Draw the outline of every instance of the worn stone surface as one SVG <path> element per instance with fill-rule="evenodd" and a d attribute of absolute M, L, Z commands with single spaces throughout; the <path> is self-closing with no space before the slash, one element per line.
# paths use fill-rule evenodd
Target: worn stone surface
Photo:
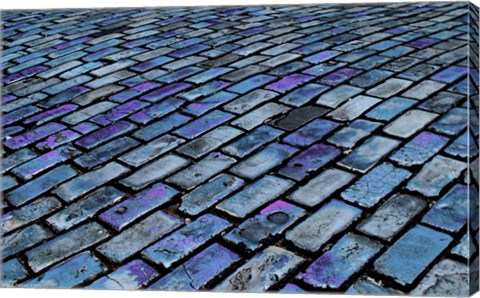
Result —
<path fill-rule="evenodd" d="M 2 286 L 164 290 L 275 291 L 290 293 L 331 292 L 369 295 L 413 293 L 444 296 L 465 294 L 457 289 L 475 290 L 478 273 L 478 136 L 478 8 L 466 2 L 276 5 L 58 10 L 3 10 L 1 18 L 2 69 L 0 190 L 2 214 L 0 219 Z"/>

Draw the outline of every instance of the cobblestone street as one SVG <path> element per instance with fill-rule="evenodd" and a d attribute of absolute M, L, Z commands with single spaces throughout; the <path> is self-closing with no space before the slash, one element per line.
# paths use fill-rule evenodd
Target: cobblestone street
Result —
<path fill-rule="evenodd" d="M 439 2 L 360 5 L 324 5 L 195 7 L 13 11 L 2 11 L 2 146 L 1 183 L 3 213 L 0 228 L 3 268 L 1 286 L 57 288 L 244 291 L 253 292 L 274 291 L 297 293 L 324 291 L 354 294 L 466 296 L 478 288 L 478 134 L 478 9 L 466 2 Z"/>

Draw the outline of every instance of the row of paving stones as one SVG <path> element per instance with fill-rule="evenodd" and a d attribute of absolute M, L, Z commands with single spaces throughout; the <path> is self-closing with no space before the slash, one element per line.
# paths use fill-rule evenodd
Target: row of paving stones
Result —
<path fill-rule="evenodd" d="M 468 45 L 478 28 L 467 22 L 479 14 L 465 2 L 374 6 L 312 6 L 149 9 L 9 12 L 3 14 L 3 138 L 2 185 L 4 214 L 0 223 L 4 285 L 31 287 L 68 287 L 181 290 L 256 291 L 278 290 L 288 292 L 339 290 L 354 293 L 466 294 L 475 263 L 478 239 L 478 144 L 478 128 L 466 121 L 478 122 L 476 95 L 478 86 L 478 61 Z"/>

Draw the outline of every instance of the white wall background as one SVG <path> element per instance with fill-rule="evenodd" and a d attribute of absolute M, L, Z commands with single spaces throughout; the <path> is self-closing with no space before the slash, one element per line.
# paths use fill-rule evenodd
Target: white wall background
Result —
<path fill-rule="evenodd" d="M 225 5 L 293 4 L 308 3 L 356 3 L 379 2 L 420 2 L 409 0 L 382 0 L 378 1 L 370 0 L 319 0 L 315 1 L 309 0 L 237 0 L 230 1 L 214 0 L 177 0 L 173 1 L 159 0 L 77 0 L 63 1 L 41 0 L 0 0 L 0 9 L 13 9 L 76 8 L 130 7 L 163 6 Z M 96 291 L 74 290 L 55 290 L 7 289 L 0 289 L 0 297 L 11 298 L 9 297 L 22 298 L 86 298 L 104 298 L 108 297 L 123 298 L 156 298 L 160 297 L 185 298 L 216 298 L 288 298 L 322 297 L 342 298 L 346 296 L 339 295 L 309 294 L 308 296 L 291 294 L 242 294 L 238 293 L 232 294 L 204 292 L 186 293 L 178 292 L 138 291 L 134 292 L 130 291 Z M 480 7 L 480 0 L 472 0 L 473 3 Z M 358 296 L 361 297 L 393 297 L 391 296 Z M 480 298 L 480 294 L 478 293 L 473 297 Z M 437 0 L 431 0 L 427 2 L 441 2 Z"/>

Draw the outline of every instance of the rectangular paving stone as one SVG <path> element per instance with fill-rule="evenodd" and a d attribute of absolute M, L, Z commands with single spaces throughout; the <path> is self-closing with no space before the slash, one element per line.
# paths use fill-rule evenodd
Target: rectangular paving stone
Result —
<path fill-rule="evenodd" d="M 265 144 L 268 143 L 281 135 L 283 132 L 269 126 L 261 126 L 256 129 L 242 137 L 236 141 L 222 148 L 222 150 L 224 153 L 238 157 L 243 157 L 249 154 Z"/>
<path fill-rule="evenodd" d="M 241 94 L 244 94 L 250 91 L 266 84 L 276 79 L 275 77 L 262 74 L 259 74 L 235 84 L 227 89 L 229 91 Z"/>
<path fill-rule="evenodd" d="M 182 202 L 179 208 L 179 210 L 189 215 L 194 216 L 209 208 L 227 196 L 231 193 L 244 185 L 244 181 L 237 177 L 225 174 L 221 174 L 208 182 L 200 186 L 189 193 L 183 196 L 181 200 Z"/>
<path fill-rule="evenodd" d="M 34 246 L 51 238 L 55 235 L 49 230 L 37 224 L 34 224 L 29 226 L 5 236 L 0 239 L 0 243 L 2 248 L 2 259 L 7 259 L 12 256 L 16 254 Z"/>
<path fill-rule="evenodd" d="M 322 139 L 326 135 L 339 126 L 339 123 L 324 119 L 317 119 L 286 136 L 283 141 L 291 145 L 302 147 L 308 146 Z"/>
<path fill-rule="evenodd" d="M 194 138 L 206 131 L 219 125 L 227 121 L 233 117 L 233 115 L 219 110 L 216 110 L 199 118 L 175 130 L 174 133 L 183 137 L 190 139 Z"/>
<path fill-rule="evenodd" d="M 384 247 L 379 243 L 374 241 L 366 237 L 349 233 L 344 236 L 329 250 L 312 263 L 307 269 L 297 275 L 296 278 L 318 289 L 339 289 L 368 263 Z"/>
<path fill-rule="evenodd" d="M 174 184 L 179 186 L 184 189 L 190 189 L 204 182 L 220 172 L 224 170 L 229 167 L 237 161 L 233 158 L 217 152 L 213 152 L 208 155 L 196 163 L 190 166 L 183 170 L 179 171 L 175 174 L 167 179 L 166 181 Z"/>
<path fill-rule="evenodd" d="M 34 272 L 38 272 L 58 262 L 71 256 L 84 249 L 92 246 L 104 240 L 110 236 L 107 230 L 102 227 L 98 224 L 93 222 L 94 223 L 89 223 L 69 231 L 66 233 L 56 237 L 45 243 L 27 252 L 26 255 L 28 264 Z"/>
<path fill-rule="evenodd" d="M 118 92 L 124 89 L 124 87 L 112 84 L 110 84 L 99 88 L 94 88 L 91 92 L 89 88 L 83 92 L 82 92 L 73 98 L 72 102 L 73 102 L 82 106 L 86 106 L 94 102 L 98 99 L 105 97 L 109 97 Z M 110 109 L 116 105 L 110 102 L 100 102 L 97 106 L 100 110 L 100 106 L 104 107 L 98 114 L 106 111 Z M 88 117 L 90 117 L 94 115 L 95 110 L 91 108 L 86 108 L 83 110 L 85 114 L 89 114 L 85 111 L 88 111 L 93 114 Z M 63 119 L 67 119 L 70 121 L 71 118 L 75 118 L 77 116 L 72 116 L 68 116 Z M 75 124 L 84 120 L 79 120 L 78 122 L 72 123 Z M 80 114 L 77 118 L 82 116 Z M 77 87 L 73 87 L 73 89 Z"/>
<path fill-rule="evenodd" d="M 165 135 L 133 150 L 121 156 L 119 159 L 120 160 L 132 166 L 137 167 L 144 164 L 149 161 L 175 148 L 184 142 L 184 140 L 170 135 Z"/>
<path fill-rule="evenodd" d="M 180 82 L 178 83 L 173 83 L 155 90 L 140 97 L 141 100 L 144 100 L 152 102 L 157 102 L 167 97 L 172 96 L 192 86 L 193 85 L 186 83 Z"/>
<path fill-rule="evenodd" d="M 402 147 L 400 149 L 390 156 L 390 159 L 403 166 L 410 167 L 410 166 L 421 165 L 423 164 L 433 156 L 439 152 L 446 144 L 448 140 L 446 137 L 425 131 L 420 133 Z"/>
<path fill-rule="evenodd" d="M 242 114 L 250 110 L 254 107 L 260 104 L 273 99 L 278 96 L 278 93 L 268 90 L 258 89 L 244 95 L 225 105 L 223 108 L 228 111 L 237 114 Z"/>
<path fill-rule="evenodd" d="M 38 156 L 31 150 L 27 148 L 17 150 L 11 154 L 5 157 L 4 155 L 2 158 L 2 162 L 0 166 L 1 172 L 4 173 L 17 166 Z"/>
<path fill-rule="evenodd" d="M 139 145 L 140 143 L 128 137 L 123 137 L 114 140 L 111 142 L 96 148 L 93 150 L 75 159 L 74 162 L 84 168 L 90 169 L 98 165 L 109 161 L 113 158 Z"/>
<path fill-rule="evenodd" d="M 435 93 L 441 89 L 445 86 L 447 86 L 445 84 L 429 80 L 424 80 L 401 95 L 408 98 L 411 98 L 421 100 L 425 99 L 431 95 Z"/>
<path fill-rule="evenodd" d="M 407 189 L 418 192 L 428 197 L 437 197 L 445 186 L 460 176 L 463 171 L 467 168 L 467 163 L 462 162 L 439 155 L 437 155 L 429 162 L 425 164 L 417 175 L 411 179 L 407 185 Z"/>
<path fill-rule="evenodd" d="M 12 287 L 17 285 L 21 281 L 27 278 L 29 274 L 22 264 L 16 259 L 11 259 L 10 261 L 4 262 L 2 264 L 1 280 L 0 285 L 3 287 Z"/>
<path fill-rule="evenodd" d="M 168 98 L 163 100 L 159 103 L 155 104 L 136 113 L 129 117 L 129 119 L 137 123 L 146 124 L 152 121 L 178 109 L 185 101 L 180 99 L 172 98 Z"/>
<path fill-rule="evenodd" d="M 393 189 L 406 180 L 413 174 L 405 169 L 395 167 L 388 163 L 383 163 L 373 169 L 364 175 L 351 186 L 341 193 L 342 198 L 346 200 L 357 204 L 363 207 L 370 208 L 376 205 L 381 200 L 394 190 Z"/>
<path fill-rule="evenodd" d="M 161 238 L 166 234 L 175 229 L 181 225 L 181 221 L 161 211 L 157 211 L 129 228 L 123 231 L 106 242 L 97 247 L 95 250 L 115 263 L 120 263 L 124 261 L 128 258 Z"/>
<path fill-rule="evenodd" d="M 276 281 L 282 279 L 298 267 L 304 260 L 304 259 L 287 250 L 274 246 L 270 246 L 258 253 L 246 263 L 229 276 L 217 286 L 214 289 L 214 291 L 227 292 L 237 291 L 250 292 L 263 292 L 268 290 L 274 285 Z"/>
<path fill-rule="evenodd" d="M 163 184 L 158 183 L 147 189 L 137 193 L 133 196 L 113 206 L 99 215 L 99 219 L 106 223 L 118 231 L 123 229 L 130 224 L 143 215 L 171 201 L 179 192 L 173 188 Z"/>
<path fill-rule="evenodd" d="M 61 165 L 37 178 L 26 183 L 12 191 L 5 194 L 5 199 L 12 205 L 17 207 L 26 203 L 32 200 L 65 181 L 77 175 L 76 171 L 67 165 Z"/>
<path fill-rule="evenodd" d="M 60 202 L 53 197 L 43 197 L 31 203 L 20 208 L 14 209 L 10 211 L 3 214 L 0 221 L 0 233 L 3 234 L 7 233 L 27 225 L 34 221 L 47 215 L 52 213 L 57 210 L 62 206 Z"/>
<path fill-rule="evenodd" d="M 123 135 L 136 128 L 136 125 L 125 121 L 120 121 L 115 123 L 94 132 L 76 141 L 75 145 L 85 149 L 91 149 L 116 137 Z"/>
<path fill-rule="evenodd" d="M 289 199 L 306 206 L 312 207 L 318 205 L 337 191 L 346 185 L 354 179 L 356 175 L 337 169 L 326 169 L 317 176 L 310 180 L 304 185 L 298 188 L 298 189 L 288 196 Z"/>
<path fill-rule="evenodd" d="M 384 121 L 389 121 L 391 120 L 404 111 L 408 109 L 417 103 L 415 100 L 413 100 L 401 97 L 393 97 L 378 105 L 373 109 L 366 114 L 367 117 L 372 119 Z"/>
<path fill-rule="evenodd" d="M 151 140 L 156 137 L 161 135 L 191 120 L 191 117 L 178 113 L 174 113 L 167 116 L 140 129 L 139 129 L 133 133 L 133 136 L 142 140 L 147 141 Z"/>
<path fill-rule="evenodd" d="M 135 290 L 145 286 L 159 275 L 157 271 L 141 260 L 134 260 L 120 267 L 107 275 L 96 280 L 91 284 L 85 287 L 86 289 L 111 290 Z"/>
<path fill-rule="evenodd" d="M 90 252 L 85 252 L 75 256 L 61 264 L 49 270 L 37 278 L 32 279 L 21 284 L 21 287 L 32 288 L 74 288 L 87 281 L 93 279 L 107 270 L 105 266 L 94 256 Z"/>
<path fill-rule="evenodd" d="M 468 187 L 460 184 L 456 184 L 426 213 L 422 220 L 422 222 L 449 232 L 457 232 L 464 227 L 467 222 L 469 217 L 468 212 L 468 201 L 464 199 L 469 196 L 468 191 Z"/>
<path fill-rule="evenodd" d="M 96 115 L 104 112 L 116 106 L 116 104 L 107 101 L 103 101 L 90 106 L 72 113 L 62 118 L 62 122 L 72 125 L 78 124 L 82 122 L 87 120 Z"/>
<path fill-rule="evenodd" d="M 187 165 L 189 161 L 183 158 L 173 154 L 169 154 L 159 159 L 149 163 L 135 171 L 134 173 L 119 182 L 124 185 L 135 190 L 138 190 L 143 188 L 154 182 L 159 180 L 173 173 Z"/>
<path fill-rule="evenodd" d="M 268 103 L 244 115 L 232 122 L 233 125 L 248 130 L 250 130 L 260 125 L 269 119 L 276 115 L 281 114 L 286 112 L 289 108 L 283 105 L 278 104 L 274 103 Z"/>
<path fill-rule="evenodd" d="M 367 137 L 381 125 L 380 123 L 359 119 L 353 122 L 349 125 L 341 129 L 331 136 L 328 140 L 328 142 L 337 146 L 347 148 L 353 148 L 358 142 Z"/>
<path fill-rule="evenodd" d="M 53 192 L 55 194 L 59 197 L 66 202 L 71 202 L 75 200 L 79 197 L 92 190 L 124 174 L 130 170 L 116 162 L 111 162 L 100 168 L 93 171 L 87 172 L 69 181 L 62 184 L 56 188 Z"/>
<path fill-rule="evenodd" d="M 375 261 L 374 265 L 377 272 L 392 278 L 401 285 L 411 285 L 415 280 L 431 263 L 450 243 L 452 239 L 450 236 L 420 225 L 419 224 L 405 234 L 392 246 L 382 255 Z"/>
<path fill-rule="evenodd" d="M 367 235 L 377 237 L 384 240 L 389 241 L 399 233 L 427 206 L 428 203 L 414 196 L 406 194 L 396 194 L 379 207 L 373 214 L 361 222 L 356 228 L 359 231 Z"/>
<path fill-rule="evenodd" d="M 147 258 L 147 259 L 168 269 L 192 253 L 197 249 L 205 244 L 231 226 L 229 222 L 220 218 L 210 214 L 207 214 L 200 217 L 191 223 L 186 225 L 165 238 L 154 244 L 142 252 L 142 255 Z"/>
<path fill-rule="evenodd" d="M 209 111 L 234 99 L 238 95 L 224 91 L 219 91 L 219 92 L 190 104 L 183 109 L 186 112 L 192 115 L 199 116 L 204 114 Z"/>
<path fill-rule="evenodd" d="M 402 138 L 407 138 L 411 136 L 420 130 L 434 120 L 438 115 L 433 113 L 423 111 L 414 109 L 415 110 L 410 110 L 401 116 L 385 127 L 384 132 L 388 133 L 388 134 Z"/>
<path fill-rule="evenodd" d="M 104 126 L 105 126 L 111 123 L 119 120 L 137 111 L 150 105 L 147 103 L 135 100 L 132 100 L 128 102 L 117 106 L 113 108 L 105 113 L 97 115 L 90 119 L 91 122 Z"/>
<path fill-rule="evenodd" d="M 360 95 L 353 98 L 349 100 L 328 114 L 327 116 L 339 121 L 350 121 L 354 120 L 362 114 L 373 106 L 379 103 L 380 101 L 379 99 L 367 96 Z"/>
<path fill-rule="evenodd" d="M 468 113 L 467 109 L 458 107 L 452 109 L 446 114 L 444 115 L 430 126 L 430 128 L 437 132 L 443 133 L 449 135 L 455 135 L 464 129 L 467 125 Z"/>
<path fill-rule="evenodd" d="M 298 88 L 287 94 L 280 99 L 280 102 L 298 107 L 303 105 L 327 90 L 328 87 L 319 84 L 311 83 L 299 88 Z"/>
<path fill-rule="evenodd" d="M 362 214 L 362 210 L 335 199 L 329 202 L 292 229 L 287 232 L 285 239 L 292 243 L 297 247 L 303 250 L 311 252 L 316 252 L 330 240 L 334 236 L 347 228 Z"/>
<path fill-rule="evenodd" d="M 292 74 L 282 78 L 280 80 L 270 84 L 265 87 L 267 89 L 275 91 L 283 94 L 297 87 L 314 79 L 314 78 L 315 77 L 302 74 Z"/>
<path fill-rule="evenodd" d="M 363 92 L 363 89 L 347 85 L 341 85 L 334 88 L 320 96 L 316 103 L 327 107 L 334 108 L 338 107 L 342 103 L 360 93 Z"/>
<path fill-rule="evenodd" d="M 295 148 L 284 144 L 273 143 L 269 145 L 264 149 L 245 160 L 239 163 L 230 169 L 230 172 L 236 175 L 246 178 L 255 179 L 261 175 L 266 173 L 271 169 L 281 164 L 285 160 L 291 156 L 299 150 Z"/>
<path fill-rule="evenodd" d="M 395 95 L 409 87 L 412 83 L 411 81 L 400 79 L 395 78 L 391 78 L 373 88 L 368 90 L 366 93 L 371 96 L 382 98 L 389 98 Z"/>
<path fill-rule="evenodd" d="M 305 215 L 305 210 L 296 206 L 280 200 L 278 200 L 262 210 L 256 216 L 246 220 L 233 230 L 224 236 L 223 238 L 230 242 L 252 251 L 255 251 L 265 244 L 271 238 L 281 234 L 299 219 Z"/>
<path fill-rule="evenodd" d="M 95 216 L 97 212 L 108 207 L 109 206 L 120 200 L 124 197 L 124 193 L 111 186 L 107 186 L 99 189 L 86 197 L 68 206 L 61 211 L 56 213 L 48 218 L 46 221 L 58 231 L 66 230 L 87 220 Z"/>
<path fill-rule="evenodd" d="M 202 288 L 215 278 L 223 273 L 234 264 L 240 260 L 239 256 L 231 251 L 220 245 L 215 243 L 186 262 L 181 266 L 178 267 L 157 282 L 148 289 L 163 290 L 194 291 Z"/>
<path fill-rule="evenodd" d="M 339 165 L 346 167 L 346 168 L 358 171 L 361 173 L 365 173 L 378 163 L 382 158 L 397 147 L 400 143 L 399 141 L 392 139 L 380 136 L 373 136 L 359 146 L 355 148 L 353 152 L 339 162 Z"/>
<path fill-rule="evenodd" d="M 297 181 L 301 181 L 310 173 L 314 172 L 318 169 L 324 166 L 332 160 L 336 158 L 341 152 L 336 148 L 328 145 L 322 144 L 317 144 L 310 147 L 293 158 L 289 161 L 287 165 L 277 172 L 282 175 Z"/>
<path fill-rule="evenodd" d="M 38 141 L 55 133 L 65 129 L 65 126 L 54 122 L 51 122 L 41 126 L 33 129 L 20 135 L 15 136 L 4 141 L 3 144 L 7 147 L 13 150 L 19 149 L 24 147 L 34 142 Z"/>
<path fill-rule="evenodd" d="M 42 172 L 51 168 L 60 163 L 71 159 L 80 154 L 80 151 L 70 146 L 62 146 L 47 153 L 33 159 L 19 166 L 12 169 L 11 172 L 24 180 L 28 180 L 34 176 Z"/>
<path fill-rule="evenodd" d="M 220 126 L 206 134 L 191 141 L 177 149 L 177 152 L 179 152 L 194 158 L 197 159 L 214 150 L 221 146 L 223 144 L 228 142 L 232 139 L 244 133 L 239 130 L 229 126 Z"/>
<path fill-rule="evenodd" d="M 304 107 L 297 108 L 290 111 L 287 115 L 276 120 L 272 121 L 272 124 L 277 127 L 284 130 L 291 131 L 296 129 L 300 127 L 314 119 L 319 117 L 326 113 L 328 110 L 320 107 L 314 106 L 302 106 Z"/>

